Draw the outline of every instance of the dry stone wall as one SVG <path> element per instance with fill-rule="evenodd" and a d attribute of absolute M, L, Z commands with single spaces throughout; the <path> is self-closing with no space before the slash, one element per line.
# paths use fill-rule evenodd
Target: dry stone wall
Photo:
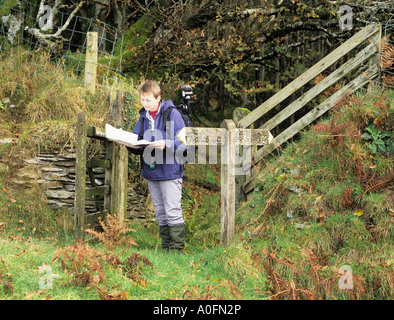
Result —
<path fill-rule="evenodd" d="M 35 157 L 28 159 L 21 159 L 24 165 L 18 169 L 12 181 L 14 183 L 23 184 L 27 184 L 37 183 L 43 186 L 47 197 L 47 202 L 49 206 L 55 209 L 62 208 L 66 208 L 72 212 L 74 208 L 75 188 L 75 169 L 76 155 L 75 151 L 70 148 L 64 148 L 60 154 L 48 152 L 39 154 Z M 146 196 L 138 193 L 134 187 L 129 185 L 128 190 L 127 213 L 127 218 L 146 219 L 146 212 L 149 211 L 149 202 L 146 201 Z M 104 186 L 104 169 L 98 168 L 93 168 L 96 186 Z M 86 198 L 86 213 L 97 212 L 95 198 Z M 86 187 L 91 186 L 88 174 L 86 180 Z M 100 203 L 103 204 L 103 196 Z"/>

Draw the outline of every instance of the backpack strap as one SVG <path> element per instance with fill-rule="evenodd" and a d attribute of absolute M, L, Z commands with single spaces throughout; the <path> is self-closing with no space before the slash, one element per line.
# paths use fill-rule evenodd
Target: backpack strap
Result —
<path fill-rule="evenodd" d="M 171 106 L 163 112 L 162 121 L 162 130 L 166 131 L 167 132 L 169 128 L 168 129 L 167 123 L 170 119 L 170 115 L 173 109 L 177 109 L 176 108 Z M 141 124 L 140 137 L 138 138 L 143 139 L 144 133 L 144 123 L 145 119 L 143 116 L 141 119 Z"/>
<path fill-rule="evenodd" d="M 141 123 L 140 132 L 139 139 L 142 140 L 144 136 L 144 122 L 145 120 L 143 116 L 141 119 Z"/>
<path fill-rule="evenodd" d="M 170 107 L 163 112 L 162 121 L 162 130 L 166 131 L 167 132 L 169 128 L 167 127 L 167 123 L 170 119 L 170 115 L 174 107 Z"/>

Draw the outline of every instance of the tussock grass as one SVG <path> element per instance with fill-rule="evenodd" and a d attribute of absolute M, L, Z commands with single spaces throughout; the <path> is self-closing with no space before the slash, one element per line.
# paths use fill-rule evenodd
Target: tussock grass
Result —
<path fill-rule="evenodd" d="M 86 90 L 82 83 L 75 80 L 65 73 L 60 62 L 51 62 L 51 57 L 44 53 L 40 54 L 34 53 L 19 48 L 10 54 L 0 56 L 0 100 L 2 104 L 0 110 L 2 121 L 0 125 L 0 133 L 6 137 L 17 138 L 19 149 L 25 151 L 32 150 L 36 152 L 47 149 L 60 151 L 64 145 L 70 143 L 71 147 L 75 142 L 75 125 L 78 112 L 86 112 L 88 124 L 101 128 L 108 122 L 110 90 L 103 88 L 97 88 L 97 92 L 93 94 Z M 136 90 L 133 84 L 123 80 L 119 86 L 119 91 L 124 91 L 136 96 Z M 132 107 L 136 110 L 140 107 L 136 102 Z M 13 126 L 9 126 L 12 121 Z"/>

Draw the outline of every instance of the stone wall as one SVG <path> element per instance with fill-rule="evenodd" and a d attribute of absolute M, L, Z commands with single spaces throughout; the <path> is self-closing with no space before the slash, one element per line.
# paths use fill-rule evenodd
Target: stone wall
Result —
<path fill-rule="evenodd" d="M 43 186 L 47 197 L 47 202 L 49 206 L 55 209 L 62 208 L 66 208 L 72 212 L 74 208 L 75 186 L 75 167 L 76 155 L 75 150 L 68 148 L 64 148 L 60 154 L 54 153 L 39 153 L 36 157 L 29 159 L 22 159 L 23 165 L 17 169 L 17 172 L 11 181 L 14 183 L 27 185 L 33 183 L 37 183 Z M 128 190 L 127 213 L 127 218 L 145 219 L 147 210 L 149 211 L 149 201 L 147 202 L 146 196 L 138 193 L 134 187 L 129 185 Z M 99 186 L 104 185 L 104 169 L 98 168 L 94 168 L 95 183 Z M 86 213 L 96 212 L 95 200 L 92 196 L 91 198 L 86 198 Z M 87 174 L 86 179 L 86 186 L 91 187 L 89 176 Z M 104 200 L 102 196 L 101 206 Z"/>

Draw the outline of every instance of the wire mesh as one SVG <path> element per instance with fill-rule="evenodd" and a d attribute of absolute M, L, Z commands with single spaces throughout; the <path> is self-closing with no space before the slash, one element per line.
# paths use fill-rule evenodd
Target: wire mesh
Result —
<path fill-rule="evenodd" d="M 377 7 L 374 15 L 372 15 L 371 19 L 367 21 L 367 25 L 373 23 L 381 23 L 381 35 L 379 53 L 379 77 L 373 80 L 372 82 L 375 87 L 378 87 L 390 89 L 394 89 L 394 40 L 393 36 L 394 32 L 394 4 L 389 5 L 383 4 Z M 378 20 L 377 16 L 384 17 Z M 367 40 L 364 45 L 368 45 Z"/>
<path fill-rule="evenodd" d="M 98 33 L 97 87 L 116 88 L 122 67 L 123 36 L 118 29 L 108 24 L 93 18 L 88 18 L 76 15 L 71 7 L 62 11 L 50 6 L 43 6 L 44 0 L 34 2 L 26 0 L 0 0 L 0 52 L 8 52 L 12 47 L 21 45 L 32 51 L 45 51 L 49 53 L 51 62 L 61 63 L 68 76 L 72 77 L 79 81 L 83 82 L 85 69 L 88 32 L 94 31 Z M 380 77 L 374 80 L 375 85 L 394 88 L 394 5 L 381 4 L 366 24 L 379 22 L 382 26 L 382 33 L 379 63 L 380 69 Z M 46 67 L 41 64 L 37 64 L 37 69 Z M 384 19 L 376 19 L 380 14 Z M 51 31 L 54 36 L 50 37 Z"/>
<path fill-rule="evenodd" d="M 121 72 L 123 38 L 118 29 L 108 24 L 93 18 L 87 18 L 76 15 L 72 8 L 61 8 L 65 11 L 58 10 L 56 6 L 43 5 L 44 1 L 39 4 L 25 0 L 0 0 L 0 53 L 9 53 L 12 48 L 21 46 L 31 51 L 41 52 L 45 51 L 50 58 L 48 62 L 63 66 L 66 75 L 78 81 L 83 82 L 85 69 L 87 45 L 87 36 L 90 31 L 98 32 L 98 52 L 96 86 L 115 90 L 118 86 Z M 45 65 L 37 64 L 37 69 L 45 69 Z"/>

